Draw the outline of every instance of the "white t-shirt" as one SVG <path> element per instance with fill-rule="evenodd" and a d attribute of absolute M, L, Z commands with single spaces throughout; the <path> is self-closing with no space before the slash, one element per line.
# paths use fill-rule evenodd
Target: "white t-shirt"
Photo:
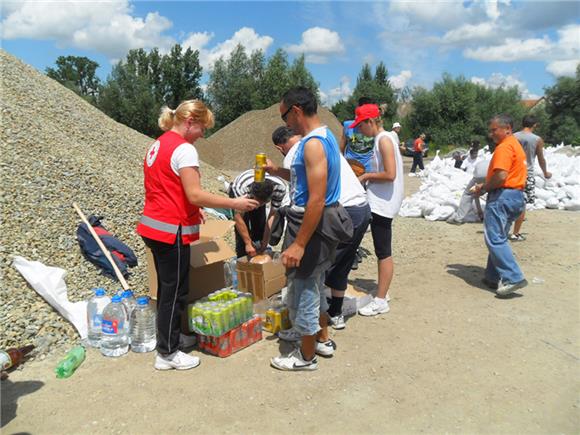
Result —
<path fill-rule="evenodd" d="M 474 160 L 469 156 L 462 162 L 461 169 L 462 169 L 467 173 L 472 174 L 475 168 L 475 167 L 477 160 L 477 156 Z"/>
<path fill-rule="evenodd" d="M 179 176 L 179 169 L 186 167 L 199 167 L 199 159 L 198 152 L 192 144 L 188 143 L 183 143 L 176 148 L 172 154 L 170 162 L 171 162 L 171 167 L 174 173 Z"/>
<path fill-rule="evenodd" d="M 401 155 L 397 146 L 393 144 L 393 152 L 395 160 L 396 170 L 395 180 L 391 182 L 387 181 L 369 181 L 367 188 L 368 201 L 372 212 L 381 216 L 389 218 L 393 218 L 398 214 L 404 195 L 404 180 L 403 163 Z M 381 132 L 375 138 L 373 157 L 372 162 L 373 172 L 384 172 L 383 158 L 379 146 L 380 139 L 384 137 L 392 138 L 388 132 Z"/>
<path fill-rule="evenodd" d="M 391 139 L 396 147 L 399 147 L 400 145 L 400 140 L 398 135 L 396 131 L 392 130 L 393 131 L 389 132 Z"/>
<path fill-rule="evenodd" d="M 349 165 L 344 155 L 340 154 L 341 168 L 340 166 L 341 191 L 339 199 L 339 203 L 344 207 L 353 207 L 362 206 L 368 203 L 365 190 Z M 289 150 L 283 161 L 283 168 L 290 169 L 295 154 L 298 148 L 299 141 Z"/>

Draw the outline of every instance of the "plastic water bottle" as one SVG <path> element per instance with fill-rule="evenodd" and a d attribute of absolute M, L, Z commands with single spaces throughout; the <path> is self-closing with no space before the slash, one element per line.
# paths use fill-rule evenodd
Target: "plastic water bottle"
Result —
<path fill-rule="evenodd" d="M 231 285 L 233 289 L 238 289 L 238 284 L 237 263 L 237 259 L 236 257 L 232 257 L 229 262 L 231 277 L 232 284 Z"/>
<path fill-rule="evenodd" d="M 110 298 L 106 294 L 104 288 L 97 288 L 93 290 L 95 294 L 90 300 L 87 305 L 88 340 L 88 344 L 93 347 L 100 347 L 102 327 L 102 314 L 104 309 L 110 302 Z"/>
<path fill-rule="evenodd" d="M 133 293 L 131 290 L 124 290 L 121 295 L 122 299 L 122 303 L 126 310 L 127 314 L 127 318 L 129 319 L 131 318 L 131 314 L 134 308 L 136 307 L 137 303 Z"/>
<path fill-rule="evenodd" d="M 225 261 L 223 266 L 224 268 L 224 275 L 225 287 L 231 287 L 232 285 L 232 279 L 231 268 L 229 260 Z"/>
<path fill-rule="evenodd" d="M 55 370 L 57 378 L 66 378 L 70 377 L 85 359 L 85 348 L 82 346 L 76 346 L 68 352 L 64 359 L 60 361 Z"/>
<path fill-rule="evenodd" d="M 130 332 L 131 348 L 133 352 L 148 352 L 153 351 L 156 347 L 156 316 L 154 311 L 149 305 L 149 298 L 145 296 L 137 298 L 137 304 L 131 315 L 130 324 L 131 325 Z"/>
<path fill-rule="evenodd" d="M 128 339 L 128 335 L 126 327 L 127 320 L 126 311 L 121 301 L 121 297 L 116 294 L 105 308 L 103 312 L 102 323 L 101 352 L 104 356 L 115 357 L 120 356 L 128 352 L 129 344 Z"/>

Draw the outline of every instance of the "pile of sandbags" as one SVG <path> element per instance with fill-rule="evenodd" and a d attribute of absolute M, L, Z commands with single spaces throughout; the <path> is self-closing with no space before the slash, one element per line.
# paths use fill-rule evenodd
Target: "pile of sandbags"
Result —
<path fill-rule="evenodd" d="M 454 168 L 455 161 L 451 158 L 440 158 L 438 151 L 436 156 L 420 175 L 423 181 L 419 191 L 404 200 L 399 215 L 405 217 L 423 217 L 429 221 L 446 220 L 458 209 L 460 199 L 473 175 L 462 170 Z M 574 147 L 559 145 L 561 146 L 546 148 L 544 153 L 547 163 L 548 171 L 552 173 L 552 178 L 546 180 L 537 162 L 535 162 L 536 200 L 535 204 L 528 206 L 528 210 L 550 208 L 580 211 L 580 155 Z M 479 151 L 478 161 L 491 158 L 489 151 L 485 148 Z M 475 212 L 466 217 L 465 222 L 476 222 L 478 218 Z M 485 204 L 484 196 L 481 200 L 483 208 Z"/>

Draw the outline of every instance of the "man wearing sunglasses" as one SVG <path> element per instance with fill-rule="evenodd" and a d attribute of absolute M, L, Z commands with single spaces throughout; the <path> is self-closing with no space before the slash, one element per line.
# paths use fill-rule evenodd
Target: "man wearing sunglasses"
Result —
<path fill-rule="evenodd" d="M 272 367 L 282 370 L 315 370 L 319 366 L 316 354 L 325 355 L 333 354 L 326 347 L 335 347 L 334 341 L 319 342 L 320 334 L 319 318 L 321 309 L 324 313 L 327 309 L 323 288 L 325 272 L 332 264 L 339 241 L 351 239 L 353 231 L 351 218 L 339 203 L 340 191 L 340 158 L 338 145 L 329 128 L 322 125 L 318 116 L 316 96 L 303 86 L 289 90 L 285 93 L 280 104 L 280 113 L 283 121 L 297 134 L 303 136 L 297 147 L 291 166 L 291 206 L 282 209 L 287 224 L 281 259 L 287 270 L 289 310 L 294 329 L 301 334 L 301 347 L 286 355 L 277 356 L 271 360 Z"/>

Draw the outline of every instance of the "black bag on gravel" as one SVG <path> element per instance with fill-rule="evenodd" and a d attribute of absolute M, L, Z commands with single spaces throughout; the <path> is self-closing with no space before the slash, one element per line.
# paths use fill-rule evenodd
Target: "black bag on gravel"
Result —
<path fill-rule="evenodd" d="M 138 263 L 137 258 L 132 250 L 125 244 L 116 238 L 103 227 L 101 223 L 102 216 L 98 217 L 92 215 L 87 218 L 89 222 L 106 247 L 109 251 L 119 270 L 125 278 L 129 276 L 128 267 L 135 267 Z M 117 279 L 113 268 L 86 226 L 86 224 L 82 223 L 78 226 L 76 234 L 81 251 L 86 259 L 101 269 L 103 273 L 115 279 Z"/>

